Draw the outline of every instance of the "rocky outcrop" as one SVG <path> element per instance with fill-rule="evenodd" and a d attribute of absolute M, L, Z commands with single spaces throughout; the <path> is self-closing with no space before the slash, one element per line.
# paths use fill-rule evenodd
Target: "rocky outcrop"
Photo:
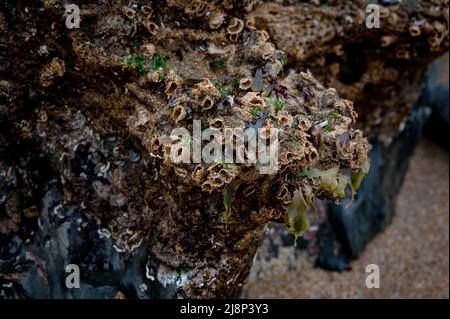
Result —
<path fill-rule="evenodd" d="M 448 105 L 446 101 L 448 95 L 445 90 L 445 85 L 437 71 L 444 61 L 440 61 L 433 65 L 425 81 L 420 98 L 402 129 L 389 145 L 375 139 L 370 140 L 372 147 L 370 152 L 371 168 L 361 185 L 354 203 L 350 206 L 338 205 L 325 201 L 316 203 L 317 211 L 317 218 L 313 218 L 313 226 L 294 247 L 294 242 L 281 225 L 271 224 L 266 229 L 264 239 L 255 259 L 250 276 L 252 281 L 285 271 L 298 270 L 304 267 L 312 267 L 316 266 L 335 271 L 343 271 L 349 269 L 351 261 L 359 256 L 373 237 L 388 227 L 395 215 L 395 210 L 398 194 L 408 167 L 409 159 L 423 134 L 424 126 L 427 126 L 427 134 L 442 140 L 444 121 L 438 121 L 441 113 L 436 110 L 445 110 Z"/>
<path fill-rule="evenodd" d="M 306 235 L 310 224 L 308 209 L 315 199 L 341 200 L 353 197 L 369 167 L 367 141 L 356 127 L 357 117 L 351 101 L 340 98 L 337 89 L 324 87 L 306 68 L 311 68 L 326 83 L 346 91 L 324 78 L 321 72 L 283 41 L 283 37 L 271 24 L 283 10 L 291 10 L 292 24 L 297 25 L 296 14 L 309 15 L 327 23 L 333 10 L 342 14 L 361 14 L 363 2 L 353 1 L 348 5 L 331 2 L 329 7 L 294 1 L 282 5 L 261 1 L 187 1 L 181 0 L 128 2 L 97 0 L 81 5 L 80 28 L 70 29 L 65 23 L 76 11 L 65 11 L 67 1 L 3 1 L 0 7 L 0 142 L 0 294 L 5 297 L 100 298 L 194 298 L 234 296 L 247 277 L 264 225 L 271 221 L 283 222 L 294 236 Z M 273 174 L 260 174 L 260 169 L 271 161 L 242 164 L 230 163 L 221 156 L 209 163 L 186 163 L 174 161 L 173 156 L 188 157 L 192 162 L 196 147 L 194 119 L 218 134 L 226 128 L 261 129 L 263 141 L 268 141 L 278 132 L 279 169 Z M 422 38 L 439 37 L 440 43 L 426 49 L 437 55 L 448 45 L 448 33 L 432 23 L 448 24 L 448 11 L 437 10 L 434 15 L 426 11 L 443 7 L 444 1 L 433 4 L 419 0 L 420 5 L 400 20 L 409 26 L 414 15 L 426 20 Z M 80 267 L 81 285 L 80 289 L 67 289 L 65 268 L 69 263 Z M 332 39 L 325 35 L 312 33 L 310 41 L 318 43 L 317 54 L 324 56 Z M 358 25 L 361 20 L 335 19 L 337 24 L 328 24 L 327 31 L 348 23 Z M 421 81 L 419 73 L 411 86 L 399 85 L 407 92 Z M 172 133 L 174 128 L 184 128 L 191 138 Z M 411 48 L 421 48 L 422 42 L 411 42 Z M 405 59 L 409 51 L 405 49 L 397 59 Z M 371 127 L 370 121 L 362 120 L 361 127 Z M 354 52 L 345 48 L 342 59 Z M 399 102 L 400 114 L 409 112 Z M 425 69 L 427 60 L 420 60 L 420 67 Z M 265 151 L 270 145 L 264 143 L 260 148 Z"/>

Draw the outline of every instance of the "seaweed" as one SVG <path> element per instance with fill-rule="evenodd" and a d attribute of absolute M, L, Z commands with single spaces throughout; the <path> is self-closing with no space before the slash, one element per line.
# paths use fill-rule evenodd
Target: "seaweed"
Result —
<path fill-rule="evenodd" d="M 225 209 L 223 213 L 222 218 L 226 223 L 228 222 L 231 216 L 232 212 L 232 200 L 234 195 L 236 191 L 239 187 L 241 185 L 242 181 L 236 180 L 229 184 L 224 187 L 222 193 L 223 191 L 223 202 Z"/>
<path fill-rule="evenodd" d="M 291 204 L 286 208 L 285 217 L 285 222 L 288 228 L 289 233 L 295 235 L 295 242 L 310 227 L 310 223 L 307 215 L 308 205 L 305 200 L 301 190 L 295 190 L 293 198 Z"/>
<path fill-rule="evenodd" d="M 156 53 L 152 56 L 151 66 L 152 70 L 156 71 L 167 67 L 167 60 L 162 56 Z"/>

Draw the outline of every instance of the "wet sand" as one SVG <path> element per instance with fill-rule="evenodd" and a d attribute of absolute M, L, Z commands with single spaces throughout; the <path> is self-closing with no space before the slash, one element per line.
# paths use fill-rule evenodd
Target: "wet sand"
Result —
<path fill-rule="evenodd" d="M 341 273 L 325 271 L 320 269 L 303 268 L 298 271 L 284 272 L 272 277 L 266 277 L 246 284 L 242 297 L 247 298 L 449 298 L 449 155 L 447 151 L 427 140 L 423 139 L 415 150 L 397 202 L 396 214 L 391 225 L 371 241 L 359 259 L 352 262 L 350 271 Z M 368 264 L 377 264 L 380 269 L 380 289 L 368 289 L 365 285 L 366 276 L 365 269 Z"/>

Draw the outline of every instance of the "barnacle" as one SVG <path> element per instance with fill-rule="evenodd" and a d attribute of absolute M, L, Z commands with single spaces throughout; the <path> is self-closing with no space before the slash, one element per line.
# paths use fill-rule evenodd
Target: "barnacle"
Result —
<path fill-rule="evenodd" d="M 304 115 L 299 115 L 295 118 L 297 118 L 299 128 L 303 131 L 307 132 L 311 128 L 312 124 L 308 117 Z"/>
<path fill-rule="evenodd" d="M 253 106 L 258 106 L 263 107 L 265 104 L 264 100 L 258 93 L 254 92 L 249 92 L 242 97 L 242 101 L 243 105 L 250 107 Z"/>
<path fill-rule="evenodd" d="M 224 123 L 222 119 L 220 118 L 214 118 L 212 119 L 211 119 L 209 123 L 210 125 L 210 127 L 217 129 L 221 129 L 224 125 Z"/>
<path fill-rule="evenodd" d="M 151 145 L 150 146 L 151 150 L 155 151 L 161 148 L 162 144 L 160 138 L 161 137 L 155 136 L 157 137 L 153 137 L 151 141 Z"/>
<path fill-rule="evenodd" d="M 182 120 L 186 117 L 186 111 L 184 107 L 180 105 L 176 105 L 178 106 L 175 106 L 172 112 L 171 116 L 172 120 L 176 123 Z"/>
<path fill-rule="evenodd" d="M 256 29 L 255 24 L 255 22 L 254 17 L 249 15 L 247 18 L 246 22 L 245 23 L 245 27 L 250 30 L 254 30 Z"/>
<path fill-rule="evenodd" d="M 243 30 L 244 26 L 244 22 L 241 20 L 237 18 L 233 18 L 230 22 L 227 28 L 227 32 L 230 34 L 237 34 L 239 33 Z"/>
<path fill-rule="evenodd" d="M 396 38 L 393 36 L 388 35 L 390 36 L 385 36 L 381 37 L 381 46 L 383 47 L 387 47 L 389 46 L 396 41 Z"/>
<path fill-rule="evenodd" d="M 209 22 L 208 22 L 211 29 L 217 29 L 224 23 L 226 15 L 223 11 L 215 11 L 210 15 Z"/>
<path fill-rule="evenodd" d="M 147 43 L 142 46 L 144 51 L 144 55 L 145 54 L 149 56 L 153 56 L 155 52 L 155 46 L 151 43 Z"/>
<path fill-rule="evenodd" d="M 135 18 L 136 12 L 135 10 L 126 6 L 125 5 L 122 9 L 123 14 L 129 19 L 131 20 Z"/>
<path fill-rule="evenodd" d="M 280 113 L 278 116 L 278 120 L 281 125 L 284 126 L 292 126 L 293 120 L 293 119 L 292 115 L 288 114 L 286 114 Z"/>
<path fill-rule="evenodd" d="M 207 2 L 206 1 L 198 0 L 194 0 L 194 1 L 186 6 L 185 7 L 185 12 L 186 14 L 198 17 L 203 16 L 206 12 L 208 8 Z"/>
<path fill-rule="evenodd" d="M 252 80 L 248 78 L 244 78 L 239 80 L 239 88 L 242 90 L 246 90 L 250 89 L 252 84 Z"/>
<path fill-rule="evenodd" d="M 147 16 L 151 16 L 153 13 L 153 9 L 152 7 L 148 5 L 145 5 L 141 7 L 142 12 Z"/>
<path fill-rule="evenodd" d="M 144 24 L 145 27 L 150 34 L 155 35 L 157 32 L 159 28 L 157 24 L 151 21 L 146 21 Z"/>
<path fill-rule="evenodd" d="M 416 37 L 421 35 L 421 31 L 420 27 L 416 25 L 413 25 L 409 27 L 409 31 L 411 35 L 411 36 Z"/>

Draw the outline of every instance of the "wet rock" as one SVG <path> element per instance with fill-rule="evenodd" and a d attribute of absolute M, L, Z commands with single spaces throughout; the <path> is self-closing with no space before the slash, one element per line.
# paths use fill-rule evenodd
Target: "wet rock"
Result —
<path fill-rule="evenodd" d="M 131 298 L 197 298 L 234 296 L 248 275 L 262 229 L 267 222 L 286 220 L 289 232 L 302 237 L 298 245 L 314 256 L 325 246 L 323 256 L 336 252 L 335 243 L 339 243 L 338 258 L 355 256 L 373 229 L 355 230 L 349 238 L 344 237 L 355 220 L 335 213 L 339 222 L 326 221 L 323 209 L 317 222 L 307 207 L 316 198 L 337 200 L 345 196 L 336 184 L 347 186 L 349 174 L 367 171 L 367 140 L 355 127 L 357 117 L 351 102 L 340 98 L 338 93 L 352 90 L 344 85 L 355 80 L 353 88 L 370 92 L 384 100 L 368 117 L 390 123 L 390 114 L 398 115 L 390 128 L 395 130 L 415 96 L 410 90 L 421 82 L 420 71 L 409 86 L 409 73 L 400 73 L 401 80 L 391 90 L 389 85 L 375 86 L 382 64 L 367 65 L 361 44 L 331 49 L 332 36 L 339 34 L 356 40 L 352 32 L 362 19 L 360 1 L 335 3 L 340 19 L 330 14 L 329 9 L 303 2 L 282 6 L 274 2 L 212 2 L 229 26 L 204 20 L 206 6 L 185 6 L 183 1 L 155 2 L 150 13 L 137 4 L 133 9 L 124 6 L 123 2 L 92 0 L 79 31 L 52 27 L 61 21 L 61 6 L 53 1 L 45 1 L 43 7 L 27 5 L 26 1 L 0 3 L 0 56 L 2 73 L 0 77 L 0 254 L 0 295 L 9 298 L 109 298 L 116 296 Z M 281 163 L 284 167 L 274 178 L 255 174 L 256 167 L 238 169 L 225 163 L 197 166 L 171 163 L 168 154 L 173 145 L 164 138 L 172 129 L 195 118 L 224 125 L 265 128 L 268 135 L 274 127 L 283 127 Z M 423 39 L 437 35 L 442 38 L 431 55 L 425 41 L 411 44 L 412 51 L 398 50 L 403 57 L 412 56 L 417 47 L 432 59 L 448 46 L 448 34 L 442 11 L 432 17 L 424 13 L 432 4 L 419 0 L 420 8 L 410 14 L 438 23 L 438 31 L 425 32 Z M 81 273 L 81 288 L 69 290 L 65 285 L 65 267 L 69 264 L 79 265 Z M 284 10 L 292 10 L 294 16 L 313 17 L 307 21 L 292 19 L 297 24 L 291 31 L 307 32 L 313 38 L 307 39 L 301 34 L 293 37 L 286 31 Z M 409 12 L 397 23 L 390 23 L 389 33 L 407 32 L 410 20 Z M 404 107 L 386 96 L 397 89 L 410 98 Z M 324 87 L 309 73 L 299 72 L 312 66 L 333 89 Z M 251 77 L 254 93 L 238 87 L 234 80 Z M 276 48 L 284 48 L 294 63 L 287 69 L 285 53 Z M 368 52 L 377 52 L 381 40 L 377 37 Z M 321 246 L 321 225 L 330 225 L 325 237 Z M 329 72 L 327 59 L 334 63 L 333 78 L 326 76 Z M 390 80 L 396 74 L 392 67 L 382 76 Z M 280 11 L 282 16 L 273 28 L 264 24 L 273 22 Z M 289 256 L 289 249 L 278 249 L 277 256 Z M 287 246 L 290 237 L 284 234 L 280 244 Z M 426 66 L 425 60 L 415 65 L 421 72 Z M 352 64 L 362 67 L 360 72 L 348 69 Z M 162 20 L 149 21 L 154 11 Z M 339 74 L 342 81 L 344 86 L 332 81 Z M 386 113 L 385 99 L 391 102 L 390 111 Z M 322 181 L 327 177 L 332 182 L 323 187 Z M 311 28 L 310 23 L 319 23 L 321 28 Z M 267 63 L 276 67 L 262 71 Z M 336 64 L 342 64 L 342 72 L 337 72 Z M 286 39 L 299 45 L 290 46 Z M 336 234 L 339 226 L 344 234 Z"/>
<path fill-rule="evenodd" d="M 263 240 L 252 267 L 250 278 L 256 278 L 280 272 L 316 266 L 333 271 L 342 271 L 347 270 L 352 259 L 358 258 L 370 240 L 388 226 L 395 216 L 395 209 L 396 199 L 408 166 L 409 159 L 423 132 L 423 128 L 431 113 L 431 108 L 422 106 L 417 106 L 404 126 L 402 131 L 387 145 L 380 141 L 373 140 L 370 153 L 371 163 L 371 168 L 363 182 L 353 203 L 347 208 L 345 200 L 340 206 L 330 202 L 320 202 L 316 203 L 318 217 L 312 225 L 311 230 L 299 239 L 295 249 L 293 237 L 288 235 L 283 226 L 279 225 L 268 225 Z M 279 253 L 290 251 L 288 255 Z"/>
<path fill-rule="evenodd" d="M 139 249 L 137 253 L 128 263 L 125 271 L 121 279 L 120 285 L 125 293 L 129 298 L 136 298 L 141 299 L 158 298 L 158 296 L 154 288 L 155 287 L 149 287 L 149 280 L 146 276 L 145 268 L 147 259 L 148 247 L 148 242 L 144 242 Z"/>
<path fill-rule="evenodd" d="M 445 74 L 449 67 L 448 62 L 449 57 L 448 54 L 446 56 L 440 59 L 433 64 L 429 73 L 425 86 L 424 93 L 421 98 L 421 103 L 431 106 L 432 110 L 431 116 L 425 127 L 425 134 L 430 138 L 449 150 L 449 144 L 448 137 L 450 133 L 449 118 L 449 85 L 448 72 Z"/>

